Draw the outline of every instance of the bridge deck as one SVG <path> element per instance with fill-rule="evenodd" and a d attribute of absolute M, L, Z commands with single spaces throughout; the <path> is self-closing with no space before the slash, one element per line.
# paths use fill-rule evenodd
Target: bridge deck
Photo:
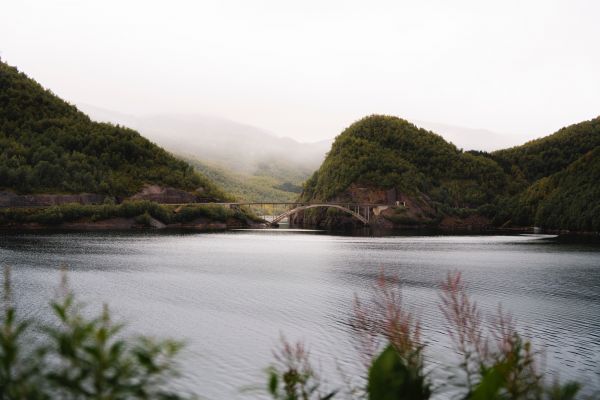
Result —
<path fill-rule="evenodd" d="M 206 203 L 160 203 L 166 205 L 180 206 L 191 205 L 202 205 L 206 204 L 215 205 L 229 206 L 236 205 L 242 206 L 263 205 L 285 205 L 289 206 L 310 205 L 346 205 L 366 207 L 391 206 L 395 204 L 358 203 L 354 202 L 208 202 Z"/>

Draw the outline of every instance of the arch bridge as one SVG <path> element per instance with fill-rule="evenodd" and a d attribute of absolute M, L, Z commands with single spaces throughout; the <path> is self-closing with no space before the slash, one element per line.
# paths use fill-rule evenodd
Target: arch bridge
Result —
<path fill-rule="evenodd" d="M 270 223 L 275 224 L 282 220 L 302 211 L 313 208 L 336 208 L 348 214 L 357 219 L 365 225 L 369 225 L 370 213 L 370 209 L 368 206 L 356 205 L 346 205 L 326 203 L 320 203 L 318 204 L 307 204 L 299 205 L 276 216 L 273 219 Z"/>
<path fill-rule="evenodd" d="M 288 209 L 274 216 L 270 222 L 273 226 L 284 219 L 306 210 L 314 208 L 334 208 L 342 211 L 363 223 L 365 225 L 369 225 L 372 209 L 382 205 L 380 204 L 352 203 L 334 203 L 330 202 L 316 203 L 305 203 L 299 202 L 295 203 L 283 202 L 253 202 L 243 203 L 217 203 L 232 208 L 244 206 L 251 206 L 260 207 L 271 206 L 273 210 L 277 206 L 283 206 Z"/>

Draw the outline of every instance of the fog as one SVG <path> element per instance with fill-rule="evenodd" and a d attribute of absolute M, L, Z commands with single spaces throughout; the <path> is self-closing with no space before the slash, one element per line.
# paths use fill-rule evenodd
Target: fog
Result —
<path fill-rule="evenodd" d="M 464 148 L 491 148 L 514 144 L 551 133 L 564 126 L 598 116 L 600 107 L 600 54 L 598 50 L 600 2 L 592 0 L 482 2 L 477 0 L 375 1 L 351 1 L 347 0 L 284 2 L 275 0 L 137 1 L 24 0 L 3 2 L 0 29 L 0 58 L 16 66 L 65 99 L 131 115 L 201 115 L 260 128 L 273 135 L 289 137 L 301 142 L 329 140 L 354 121 L 372 113 L 396 115 L 409 120 L 448 128 L 445 136 L 454 131 Z"/>
<path fill-rule="evenodd" d="M 195 114 L 151 114 L 138 116 L 105 109 L 87 104 L 77 104 L 78 108 L 97 121 L 123 125 L 137 130 L 144 136 L 172 152 L 185 158 L 194 159 L 241 173 L 253 175 L 267 164 L 290 171 L 297 170 L 299 181 L 303 180 L 318 168 L 332 144 L 334 137 L 320 141 L 307 143 L 286 137 L 280 137 L 273 133 L 260 128 L 234 121 L 209 115 Z M 516 136 L 504 135 L 486 130 L 477 130 L 426 121 L 412 121 L 418 126 L 437 133 L 460 148 L 490 151 L 518 144 L 520 139 Z"/>
<path fill-rule="evenodd" d="M 172 152 L 185 158 L 195 159 L 207 163 L 224 167 L 237 172 L 252 175 L 267 162 L 289 170 L 297 169 L 302 181 L 311 173 L 319 167 L 331 145 L 331 139 L 312 143 L 302 143 L 290 138 L 279 137 L 263 129 L 226 119 L 208 115 L 196 114 L 156 114 L 137 116 L 124 114 L 85 104 L 79 104 L 78 108 L 97 121 L 123 125 L 138 130 L 142 135 Z"/>

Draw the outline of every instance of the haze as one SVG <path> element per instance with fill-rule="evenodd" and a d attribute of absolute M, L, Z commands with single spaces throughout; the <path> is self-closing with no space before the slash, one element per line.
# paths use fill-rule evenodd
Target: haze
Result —
<path fill-rule="evenodd" d="M 371 113 L 391 114 L 426 124 L 475 128 L 465 139 L 468 147 L 481 147 L 481 128 L 495 132 L 509 145 L 552 133 L 560 127 L 598 116 L 600 108 L 600 23 L 600 2 L 594 1 L 388 1 L 201 1 L 101 1 L 4 1 L 0 29 L 0 56 L 70 102 L 88 104 L 126 114 L 203 114 L 234 120 L 301 141 L 314 141 L 331 138 L 355 120 Z"/>

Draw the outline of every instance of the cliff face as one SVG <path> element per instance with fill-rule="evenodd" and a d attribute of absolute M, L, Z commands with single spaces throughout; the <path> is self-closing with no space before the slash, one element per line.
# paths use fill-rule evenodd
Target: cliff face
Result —
<path fill-rule="evenodd" d="M 201 201 L 211 201 L 215 199 L 209 198 L 202 197 L 203 189 L 201 188 L 197 189 L 195 193 L 191 193 L 170 187 L 163 187 L 156 185 L 145 185 L 141 191 L 130 197 L 131 200 L 145 200 L 157 202 L 163 204 L 182 204 L 193 203 Z"/>

